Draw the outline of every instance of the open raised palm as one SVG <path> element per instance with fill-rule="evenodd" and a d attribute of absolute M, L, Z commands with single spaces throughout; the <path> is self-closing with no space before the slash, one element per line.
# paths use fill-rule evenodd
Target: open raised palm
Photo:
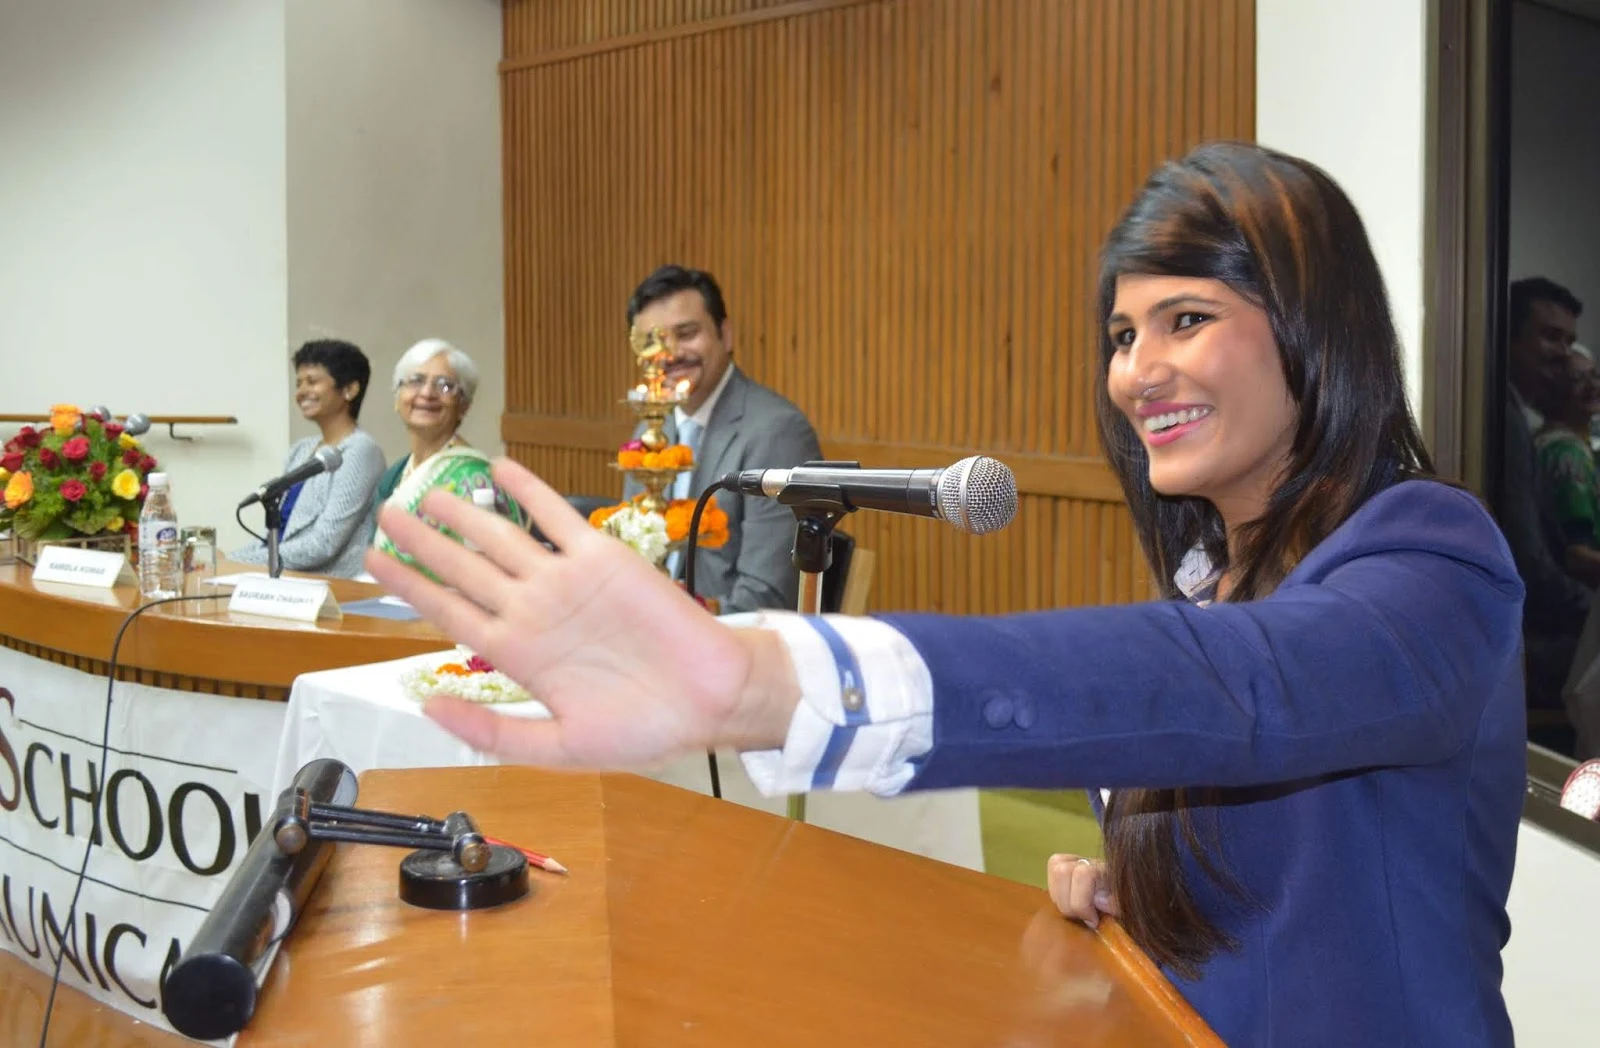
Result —
<path fill-rule="evenodd" d="M 625 545 L 595 530 L 550 487 L 515 463 L 503 460 L 494 465 L 494 479 L 522 505 L 561 552 L 552 552 L 510 522 L 441 492 L 427 496 L 421 510 L 479 547 L 475 553 L 400 510 L 384 509 L 380 525 L 393 542 L 444 581 L 442 586 L 384 553 L 368 553 L 370 573 L 454 639 L 483 654 L 550 709 L 551 721 L 507 718 L 481 706 L 441 697 L 428 702 L 426 713 L 478 749 L 520 762 L 556 767 L 629 768 L 720 744 L 752 746 L 780 745 L 785 718 L 750 687 L 763 642 L 755 632 L 731 629 L 703 611 L 684 592 Z"/>

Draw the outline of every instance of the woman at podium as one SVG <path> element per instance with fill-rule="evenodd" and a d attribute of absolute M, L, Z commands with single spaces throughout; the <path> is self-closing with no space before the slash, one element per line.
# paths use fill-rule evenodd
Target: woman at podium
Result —
<path fill-rule="evenodd" d="M 1213 144 L 1155 172 L 1108 238 L 1100 261 L 1100 433 L 1165 600 L 997 617 L 886 615 L 871 620 L 762 613 L 748 629 L 696 615 L 687 598 L 628 551 L 592 531 L 551 488 L 509 462 L 495 472 L 563 552 L 551 553 L 509 524 L 443 499 L 427 506 L 488 554 L 478 557 L 412 520 L 386 514 L 383 527 L 456 593 L 386 558 L 369 557 L 371 572 L 444 628 L 523 683 L 553 711 L 551 721 L 516 720 L 440 699 L 428 713 L 474 745 L 529 764 L 623 768 L 718 745 L 740 748 L 753 779 L 770 792 L 971 786 L 1088 787 L 1104 800 L 1108 869 L 1073 863 L 1063 908 L 1084 920 L 1112 910 L 1221 1037 L 1232 1045 L 1503 1046 L 1513 1038 L 1499 986 L 1509 888 L 1524 786 L 1525 734 L 1519 639 L 1522 586 L 1496 524 L 1473 495 L 1436 479 L 1406 402 L 1397 339 L 1378 267 L 1353 204 L 1320 168 L 1254 145 Z"/>

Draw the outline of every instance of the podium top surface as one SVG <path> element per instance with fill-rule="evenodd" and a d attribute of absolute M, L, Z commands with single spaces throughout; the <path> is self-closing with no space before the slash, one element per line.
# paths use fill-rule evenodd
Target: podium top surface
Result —
<path fill-rule="evenodd" d="M 563 775 L 522 768 L 489 767 L 414 771 L 374 771 L 362 776 L 360 807 L 437 815 L 466 810 L 486 833 L 556 857 L 571 869 L 569 878 L 532 870 L 533 892 L 499 909 L 459 914 L 416 909 L 398 901 L 399 849 L 342 845 L 268 976 L 258 1013 L 237 1043 L 244 1048 L 306 1044 L 410 1046 L 459 1043 L 576 1045 L 945 1045 L 1114 1046 L 1221 1045 L 1113 921 L 1098 934 L 1062 919 L 1043 892 L 628 775 Z"/>
<path fill-rule="evenodd" d="M 120 653 L 120 663 L 138 680 L 180 690 L 284 700 L 295 678 L 301 674 L 449 649 L 454 643 L 424 620 L 399 621 L 352 614 L 340 620 L 323 620 L 315 624 L 231 615 L 227 609 L 231 589 L 196 585 L 195 592 L 215 594 L 215 599 L 161 607 L 141 616 L 130 629 Z M 142 603 L 136 586 L 120 585 L 108 590 L 34 582 L 28 564 L 0 565 L 0 644 L 103 675 L 113 640 L 128 613 Z M 334 597 L 343 604 L 383 595 L 381 587 L 343 579 L 327 579 Z M 223 561 L 222 574 L 265 570 Z"/>

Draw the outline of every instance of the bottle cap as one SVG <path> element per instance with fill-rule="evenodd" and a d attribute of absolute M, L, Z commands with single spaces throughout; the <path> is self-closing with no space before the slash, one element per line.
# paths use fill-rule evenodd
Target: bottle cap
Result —
<path fill-rule="evenodd" d="M 151 489 L 164 488 L 168 487 L 168 475 L 163 472 L 152 472 L 147 475 L 146 482 Z"/>
<path fill-rule="evenodd" d="M 495 491 L 491 488 L 476 488 L 471 493 L 471 498 L 474 506 L 492 510 L 495 506 Z"/>

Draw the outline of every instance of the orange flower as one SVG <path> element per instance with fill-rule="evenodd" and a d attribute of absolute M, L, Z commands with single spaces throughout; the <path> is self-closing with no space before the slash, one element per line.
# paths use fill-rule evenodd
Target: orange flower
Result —
<path fill-rule="evenodd" d="M 658 452 L 647 452 L 643 454 L 642 463 L 643 467 L 649 469 L 658 469 L 663 468 L 662 453 Z"/>
<path fill-rule="evenodd" d="M 720 548 L 729 538 L 729 521 L 726 513 L 713 499 L 703 512 L 696 541 L 697 547 L 711 549 Z M 686 540 L 692 519 L 695 500 L 681 499 L 670 502 L 664 513 L 669 541 L 678 542 Z"/>
<path fill-rule="evenodd" d="M 440 675 L 461 676 L 471 675 L 472 671 L 465 666 L 457 663 L 447 663 L 437 668 L 436 673 Z"/>
<path fill-rule="evenodd" d="M 33 497 L 34 489 L 31 474 L 25 471 L 14 473 L 7 482 L 4 489 L 4 503 L 8 509 L 15 510 L 28 502 Z"/>
<path fill-rule="evenodd" d="M 664 514 L 668 540 L 673 543 L 687 539 L 688 529 L 692 516 L 692 507 L 686 507 L 682 501 L 673 501 L 666 509 Z"/>
<path fill-rule="evenodd" d="M 599 528 L 603 526 L 608 519 L 623 508 L 625 504 L 597 508 L 589 516 L 589 522 L 592 527 Z"/>
<path fill-rule="evenodd" d="M 670 446 L 662 450 L 661 457 L 663 468 L 686 468 L 693 465 L 693 452 L 688 446 L 679 444 Z"/>
<path fill-rule="evenodd" d="M 634 469 L 639 468 L 644 464 L 645 453 L 635 450 L 622 450 L 617 453 L 617 464 L 624 469 Z"/>
<path fill-rule="evenodd" d="M 52 405 L 50 422 L 55 433 L 59 435 L 66 435 L 71 433 L 76 429 L 82 414 L 78 406 L 67 404 Z"/>

